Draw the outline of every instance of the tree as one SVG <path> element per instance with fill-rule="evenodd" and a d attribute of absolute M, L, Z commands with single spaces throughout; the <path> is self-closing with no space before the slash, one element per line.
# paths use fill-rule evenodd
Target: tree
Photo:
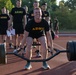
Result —
<path fill-rule="evenodd" d="M 5 8 L 6 7 L 10 12 L 13 6 L 14 7 L 11 2 L 11 0 L 5 0 L 6 2 Z"/>
<path fill-rule="evenodd" d="M 2 7 L 6 7 L 8 10 L 12 10 L 11 9 L 13 6 L 10 0 L 0 0 L 0 10 Z"/>
<path fill-rule="evenodd" d="M 67 6 L 72 10 L 76 10 L 76 0 L 67 0 L 65 3 L 66 7 Z"/>
<path fill-rule="evenodd" d="M 11 0 L 12 3 L 15 7 L 15 1 L 17 0 Z"/>

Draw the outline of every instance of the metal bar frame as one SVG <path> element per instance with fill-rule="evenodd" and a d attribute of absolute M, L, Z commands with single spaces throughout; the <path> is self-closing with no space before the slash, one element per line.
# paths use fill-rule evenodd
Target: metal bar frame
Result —
<path fill-rule="evenodd" d="M 9 52 L 5 54 L 13 54 L 18 57 L 19 57 L 24 60 L 31 62 L 41 62 L 48 61 L 56 56 L 61 53 L 68 52 L 70 51 L 66 50 L 63 50 L 53 49 L 57 52 L 55 53 L 51 56 L 46 59 L 34 60 L 30 60 L 26 58 L 25 57 L 20 55 L 17 53 Z"/>

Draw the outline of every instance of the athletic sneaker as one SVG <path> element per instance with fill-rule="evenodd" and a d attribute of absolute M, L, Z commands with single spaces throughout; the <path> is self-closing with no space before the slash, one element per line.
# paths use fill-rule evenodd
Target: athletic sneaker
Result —
<path fill-rule="evenodd" d="M 36 57 L 41 57 L 41 55 L 38 49 L 37 51 L 36 49 L 35 54 L 36 52 Z"/>
<path fill-rule="evenodd" d="M 26 66 L 25 64 L 25 69 L 28 70 L 32 68 L 31 64 L 29 63 L 31 62 L 27 62 Z"/>
<path fill-rule="evenodd" d="M 41 55 L 39 51 L 36 55 L 36 57 L 41 57 Z"/>
<path fill-rule="evenodd" d="M 42 68 L 45 69 L 50 69 L 50 66 L 45 62 L 43 62 L 43 64 Z"/>
<path fill-rule="evenodd" d="M 18 53 L 18 50 L 14 49 L 16 50 L 13 50 L 13 53 Z"/>
<path fill-rule="evenodd" d="M 10 47 L 11 49 L 15 47 L 10 43 L 9 45 L 9 49 Z"/>

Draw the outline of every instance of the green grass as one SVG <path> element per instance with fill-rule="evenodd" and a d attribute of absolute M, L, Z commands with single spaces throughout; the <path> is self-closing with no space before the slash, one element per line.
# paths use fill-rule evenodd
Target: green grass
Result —
<path fill-rule="evenodd" d="M 59 33 L 76 33 L 76 30 L 59 30 Z"/>

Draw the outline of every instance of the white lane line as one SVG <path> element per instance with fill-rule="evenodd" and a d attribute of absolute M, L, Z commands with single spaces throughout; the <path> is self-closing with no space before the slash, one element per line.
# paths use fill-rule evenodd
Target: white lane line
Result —
<path fill-rule="evenodd" d="M 55 43 L 53 44 L 56 45 L 58 47 L 64 49 L 62 50 L 67 50 L 65 48 Z"/>

